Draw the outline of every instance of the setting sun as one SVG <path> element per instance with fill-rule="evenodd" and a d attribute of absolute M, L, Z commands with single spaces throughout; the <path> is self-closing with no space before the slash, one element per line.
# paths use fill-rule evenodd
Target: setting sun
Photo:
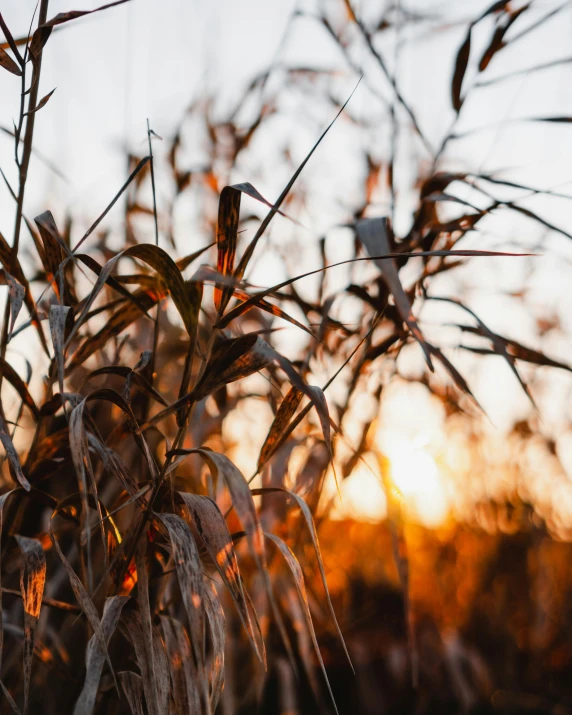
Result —
<path fill-rule="evenodd" d="M 391 478 L 393 483 L 403 496 L 406 507 L 411 516 L 427 526 L 434 527 L 442 523 L 447 515 L 449 507 L 449 500 L 443 478 L 433 457 L 424 449 L 412 442 L 404 441 L 394 445 L 388 452 Z"/>
<path fill-rule="evenodd" d="M 387 516 L 387 501 L 381 480 L 373 470 L 369 470 L 364 464 L 354 470 L 352 474 L 340 484 L 341 501 L 337 494 L 330 517 L 337 519 L 352 519 L 356 521 L 376 523 L 382 521 Z"/>

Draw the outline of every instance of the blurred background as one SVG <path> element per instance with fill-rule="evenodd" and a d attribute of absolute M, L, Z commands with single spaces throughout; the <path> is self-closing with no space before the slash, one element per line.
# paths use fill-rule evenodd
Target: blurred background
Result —
<path fill-rule="evenodd" d="M 572 3 L 544 0 L 530 2 L 334 0 L 256 1 L 137 0 L 57 27 L 44 58 L 40 97 L 57 88 L 38 116 L 25 211 L 32 217 L 48 208 L 78 239 L 105 208 L 147 149 L 147 119 L 152 127 L 160 244 L 178 258 L 212 243 L 220 191 L 225 185 L 248 181 L 272 202 L 346 100 L 351 99 L 305 168 L 284 205 L 289 219 L 278 216 L 272 223 L 246 276 L 251 285 L 269 286 L 300 273 L 355 257 L 352 223 L 356 218 L 390 216 L 397 244 L 409 236 L 420 214 L 420 196 L 432 195 L 440 226 L 458 232 L 454 248 L 529 253 L 526 257 L 477 257 L 435 273 L 426 289 L 419 280 L 421 259 L 410 260 L 399 272 L 425 336 L 439 346 L 454 371 L 441 362 L 431 374 L 414 340 L 375 364 L 341 410 L 349 378 L 342 375 L 326 394 L 346 438 L 336 446 L 337 474 L 328 469 L 317 509 L 326 574 L 357 674 L 352 676 L 315 600 L 319 638 L 340 712 L 572 712 L 572 576 L 569 564 L 572 556 L 571 241 Z M 358 297 L 345 287 L 374 280 L 376 266 L 358 262 L 298 281 L 291 315 L 304 322 L 303 304 L 331 297 L 331 317 L 350 328 L 364 318 Z M 221 425 L 227 452 L 245 474 L 251 474 L 273 413 L 266 402 L 246 397 Z M 126 205 L 138 240 L 153 241 L 151 185 L 147 174 L 133 192 L 125 194 L 100 225 L 92 250 L 116 250 L 126 231 Z M 0 73 L 0 166 L 8 184 L 16 184 L 12 130 L 19 103 L 19 79 L 5 72 Z M 289 675 L 278 666 L 267 683 L 261 712 L 315 712 L 302 695 L 288 705 Z M 278 319 L 273 344 L 294 362 L 305 352 L 309 335 Z M 13 364 L 33 363 L 32 388 L 41 389 L 34 336 L 25 330 L 9 344 Z M 32 0 L 4 3 L 2 14 L 15 37 L 26 36 L 36 6 Z M 309 363 L 309 381 L 320 386 L 340 365 L 333 352 Z M 0 187 L 0 232 L 11 237 L 15 204 L 5 184 Z M 244 246 L 265 214 L 260 204 L 243 198 Z M 320 451 L 303 443 L 288 454 L 288 473 L 298 474 Z M 222 712 L 249 712 L 249 706 L 223 699 Z M 50 0 L 50 16 L 72 9 L 66 0 Z M 413 647 L 417 681 L 411 683 L 409 663 Z M 96 9 L 97 2 L 75 2 L 73 9 Z M 469 52 L 464 70 L 462 46 Z"/>

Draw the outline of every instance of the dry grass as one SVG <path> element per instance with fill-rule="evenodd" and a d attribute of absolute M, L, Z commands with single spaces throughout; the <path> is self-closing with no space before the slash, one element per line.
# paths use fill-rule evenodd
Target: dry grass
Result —
<path fill-rule="evenodd" d="M 350 442 L 344 432 L 355 396 L 366 391 L 378 405 L 385 383 L 375 377 L 411 343 L 420 347 L 430 372 L 439 363 L 455 387 L 421 376 L 451 411 L 478 409 L 467 382 L 439 346 L 428 341 L 411 307 L 426 298 L 434 277 L 480 256 L 510 255 L 459 248 L 457 244 L 485 217 L 502 206 L 551 228 L 547 222 L 513 201 L 501 201 L 490 194 L 503 180 L 477 173 L 441 171 L 439 160 L 456 130 L 453 126 L 434 151 L 367 29 L 346 0 L 347 13 L 393 90 L 393 112 L 401 112 L 433 157 L 431 171 L 420 180 L 418 205 L 407 235 L 394 236 L 391 219 L 367 217 L 371 196 L 380 179 L 380 166 L 368 157 L 362 204 L 349 213 L 347 226 L 355 235 L 354 256 L 343 264 L 370 267 L 342 290 L 327 294 L 325 277 L 331 268 L 323 242 L 322 266 L 267 288 L 255 289 L 245 277 L 275 214 L 285 214 L 296 179 L 332 125 L 325 130 L 275 202 L 269 204 L 250 183 L 219 187 L 216 166 L 232 167 L 270 113 L 266 105 L 246 130 L 231 117 L 215 123 L 200 105 L 189 110 L 206 122 L 212 166 L 197 174 L 179 166 L 182 131 L 166 142 L 173 189 L 172 204 L 158 215 L 150 128 L 148 156 L 131 157 L 131 176 L 82 236 L 72 241 L 73 225 L 61 230 L 49 210 L 29 221 L 24 202 L 36 118 L 51 97 L 38 98 L 42 58 L 53 28 L 85 13 L 67 13 L 48 20 L 48 1 L 42 0 L 31 39 L 14 40 L 5 24 L 0 65 L 21 79 L 21 108 L 14 132 L 19 184 L 10 188 L 17 212 L 12 243 L 0 235 L 2 277 L 9 290 L 0 345 L 1 412 L 0 436 L 6 455 L 6 490 L 0 498 L 2 534 L 2 712 L 57 713 L 251 713 L 262 700 L 267 668 L 282 685 L 266 712 L 295 712 L 294 691 L 305 692 L 311 712 L 336 709 L 314 624 L 342 658 L 350 659 L 331 603 L 315 520 L 327 471 L 335 465 L 338 480 L 349 476 L 371 446 L 371 420 L 360 425 L 358 441 Z M 176 201 L 197 184 L 219 200 L 216 225 L 203 216 L 213 242 L 177 259 L 168 229 Z M 245 477 L 232 461 L 224 420 L 259 399 L 269 403 L 275 416 L 261 445 L 255 473 Z M 501 355 L 533 400 L 516 361 L 569 368 L 493 331 L 459 300 L 469 322 L 460 328 L 481 338 L 470 350 Z M 411 615 L 408 558 L 397 503 L 390 508 L 391 542 L 404 603 L 398 613 L 407 634 L 405 681 L 417 686 L 419 657 Z M 10 363 L 10 340 L 26 331 L 43 353 L 36 363 L 45 365 L 43 395 L 30 394 L 28 382 Z M 479 75 L 505 46 L 507 33 L 525 11 L 500 1 L 489 10 L 497 26 L 476 68 Z M 288 360 L 273 347 L 274 328 L 287 321 L 309 336 L 298 361 Z M 472 29 L 486 17 L 474 20 L 456 59 L 451 94 L 457 116 L 463 108 Z M 118 200 L 125 206 L 122 250 L 111 250 L 98 226 Z M 249 241 L 240 241 L 242 196 L 267 206 L 267 212 Z M 479 210 L 449 193 L 455 181 L 470 186 L 489 202 Z M 333 303 L 347 299 L 355 301 L 355 322 L 348 326 L 336 318 Z M 309 301 L 297 291 L 297 280 L 316 275 L 318 298 Z M 294 447 L 308 448 L 304 466 L 293 476 L 286 467 Z M 34 266 L 25 272 L 21 249 L 24 230 L 33 238 Z M 416 277 L 405 289 L 400 273 L 413 256 L 420 264 Z M 461 215 L 443 222 L 438 208 L 445 201 L 462 205 Z M 316 363 L 332 369 L 321 388 L 310 383 Z M 326 16 L 318 19 L 344 50 L 348 49 Z M 249 87 L 243 101 L 268 80 L 268 72 Z M 333 382 L 340 387 L 334 406 L 325 399 Z M 386 165 L 389 191 L 394 195 L 393 164 Z M 216 242 L 216 265 L 205 262 Z M 331 111 L 336 120 L 347 107 Z M 249 485 L 262 474 L 261 487 Z"/>

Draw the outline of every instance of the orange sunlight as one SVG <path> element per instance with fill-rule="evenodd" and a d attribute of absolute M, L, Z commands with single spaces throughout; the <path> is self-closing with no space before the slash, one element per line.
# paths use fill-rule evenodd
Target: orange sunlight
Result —
<path fill-rule="evenodd" d="M 387 454 L 390 464 L 390 476 L 394 485 L 402 495 L 407 513 L 413 519 L 428 527 L 437 527 L 445 521 L 449 511 L 450 501 L 444 478 L 434 458 L 425 448 L 418 446 L 418 442 L 412 442 L 404 440 L 394 444 Z"/>

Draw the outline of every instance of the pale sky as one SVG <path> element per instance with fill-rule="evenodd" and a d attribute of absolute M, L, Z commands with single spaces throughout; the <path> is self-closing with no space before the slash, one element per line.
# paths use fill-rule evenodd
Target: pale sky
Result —
<path fill-rule="evenodd" d="M 56 92 L 36 119 L 35 147 L 68 177 L 65 182 L 33 159 L 25 211 L 32 216 L 50 207 L 59 221 L 69 211 L 81 226 L 93 222 L 127 176 L 122 147 L 144 153 L 146 117 L 159 135 L 171 136 L 186 106 L 205 92 L 215 96 L 221 113 L 237 98 L 250 79 L 276 57 L 289 66 L 318 66 L 339 71 L 332 84 L 337 99 L 347 98 L 358 77 L 316 21 L 299 17 L 282 45 L 286 24 L 295 7 L 312 15 L 320 5 L 343 27 L 343 4 L 332 0 L 249 0 L 239 3 L 228 0 L 137 0 L 70 23 L 51 36 L 44 55 L 40 96 L 57 87 Z M 482 131 L 451 143 L 441 168 L 498 171 L 511 180 L 572 193 L 572 177 L 569 146 L 572 126 L 513 121 L 518 117 L 572 115 L 571 64 L 534 74 L 524 74 L 490 88 L 475 90 L 463 109 L 459 132 L 485 126 Z M 534 259 L 534 272 L 529 275 L 530 260 L 476 259 L 459 272 L 459 282 L 435 284 L 446 295 L 459 290 L 490 327 L 539 347 L 533 321 L 538 315 L 557 315 L 570 330 L 572 292 L 569 279 L 572 243 L 558 234 L 545 235 L 538 226 L 516 215 L 500 212 L 482 224 L 489 233 L 466 238 L 465 248 L 515 249 L 513 241 L 530 248 L 542 238 L 545 256 Z M 347 218 L 343 199 L 357 196 L 363 168 L 357 160 L 365 146 L 378 159 L 387 156 L 390 125 L 384 108 L 371 93 L 370 85 L 389 97 L 387 83 L 362 42 L 351 55 L 366 74 L 348 109 L 351 115 L 371 118 L 371 128 L 363 133 L 342 116 L 300 179 L 308 191 L 308 202 L 300 218 L 305 228 L 301 238 L 308 251 L 304 267 L 316 259 L 315 238 Z M 434 147 L 453 118 L 449 88 L 455 53 L 464 38 L 468 20 L 490 4 L 479 0 L 417 0 L 403 4 L 410 10 L 437 11 L 449 21 L 445 30 L 429 33 L 414 24 L 402 30 L 398 79 Z M 233 172 L 233 181 L 251 181 L 269 200 L 277 196 L 288 178 L 287 167 L 280 166 L 277 146 L 287 142 L 300 161 L 332 116 L 332 108 L 313 104 L 311 94 L 285 89 L 280 98 L 281 114 L 260 138 L 256 153 L 243 159 Z M 537 0 L 518 26 L 519 32 L 561 4 L 566 7 L 540 30 L 498 54 L 482 78 L 489 79 L 571 54 L 572 5 L 554 0 Z M 496 426 L 505 426 L 528 406 L 509 370 L 498 358 L 480 364 L 458 350 L 453 357 L 461 370 L 466 369 L 475 392 Z M 419 164 L 427 169 L 430 161 L 405 125 L 400 137 L 397 170 L 401 184 L 396 225 L 406 231 L 416 196 L 409 185 Z M 522 204 L 572 233 L 572 217 L 567 200 L 536 197 Z M 571 384 L 567 376 L 558 374 L 542 404 L 546 424 L 550 425 L 566 410 Z M 0 72 L 0 125 L 10 127 L 17 113 L 19 81 L 7 72 Z M 8 0 L 1 10 L 15 37 L 26 33 L 36 0 Z M 200 236 L 190 214 L 184 214 L 176 234 L 183 253 L 207 238 Z M 0 186 L 0 229 L 11 241 L 13 203 L 6 189 Z M 260 262 L 252 278 L 267 283 L 270 275 L 282 278 L 280 262 L 269 253 Z M 15 182 L 12 139 L 0 134 L 0 167 Z M 51 0 L 49 17 L 69 9 L 95 9 L 97 0 Z M 464 320 L 462 315 L 430 305 L 421 313 L 428 326 L 437 321 Z M 558 359 L 569 360 L 569 339 L 551 335 L 544 342 Z M 335 232 L 330 247 L 332 261 L 349 253 L 349 233 Z M 380 2 L 356 0 L 353 7 L 366 21 L 379 14 Z M 292 226 L 276 222 L 268 236 L 272 246 L 292 235 Z M 390 66 L 393 62 L 395 38 L 391 32 L 379 44 Z M 478 26 L 473 45 L 481 49 L 492 28 L 492 21 Z M 523 309 L 518 300 L 507 295 L 527 284 L 530 304 Z M 380 195 L 371 212 L 387 212 L 387 196 Z M 112 211 L 104 225 L 114 228 L 122 216 Z M 161 168 L 157 162 L 159 203 L 162 199 Z M 345 274 L 332 272 L 329 283 L 345 280 Z M 447 339 L 451 345 L 460 337 L 453 332 Z"/>

